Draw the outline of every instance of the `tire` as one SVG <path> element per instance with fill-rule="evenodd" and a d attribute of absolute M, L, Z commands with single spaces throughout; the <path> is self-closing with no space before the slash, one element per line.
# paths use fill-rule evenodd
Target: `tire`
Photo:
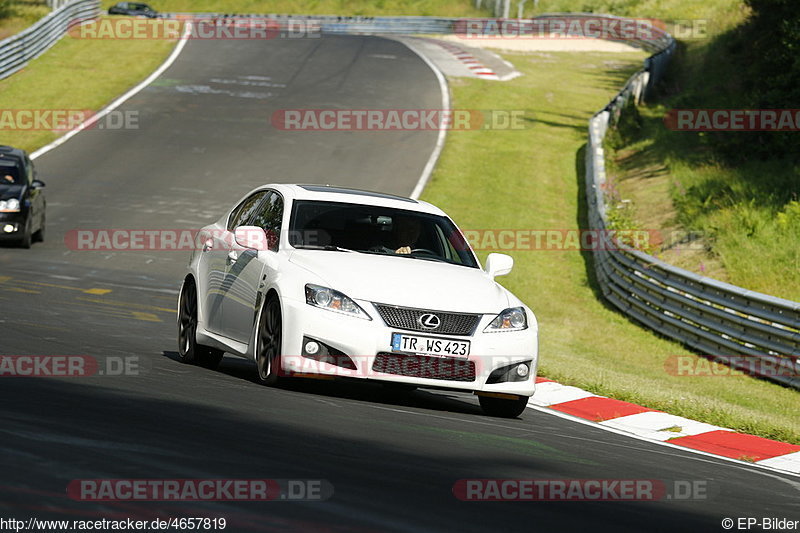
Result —
<path fill-rule="evenodd" d="M 198 344 L 196 340 L 197 324 L 197 291 L 193 281 L 187 280 L 182 288 L 178 306 L 178 335 L 179 359 L 183 362 L 189 364 L 197 364 L 210 369 L 215 369 L 221 361 L 224 355 L 222 351 Z"/>
<path fill-rule="evenodd" d="M 26 249 L 30 249 L 32 241 L 31 226 L 31 219 L 29 218 L 26 222 L 25 228 L 21 237 L 18 242 L 19 247 Z"/>
<path fill-rule="evenodd" d="M 279 299 L 273 295 L 266 300 L 259 317 L 258 325 L 255 335 L 255 354 L 257 366 L 257 373 L 259 382 L 268 386 L 275 386 L 281 381 L 280 370 L 282 347 L 282 319 Z"/>
<path fill-rule="evenodd" d="M 34 242 L 42 242 L 45 240 L 46 226 L 46 216 L 43 214 L 41 218 L 41 222 L 39 230 L 33 234 L 32 238 Z"/>
<path fill-rule="evenodd" d="M 484 396 L 479 396 L 479 401 L 482 408 L 485 413 L 490 416 L 504 418 L 516 418 L 524 412 L 529 399 L 528 397 L 520 397 L 517 399 L 508 399 Z"/>

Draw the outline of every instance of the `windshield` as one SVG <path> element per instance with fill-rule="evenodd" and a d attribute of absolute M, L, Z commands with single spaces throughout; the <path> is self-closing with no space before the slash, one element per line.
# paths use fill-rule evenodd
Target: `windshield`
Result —
<path fill-rule="evenodd" d="M 20 175 L 16 166 L 8 166 L 2 165 L 0 168 L 0 185 L 12 185 L 14 184 L 19 185 L 24 183 Z"/>
<path fill-rule="evenodd" d="M 444 262 L 477 268 L 475 257 L 461 234 L 450 219 L 446 217 L 385 207 L 345 203 L 301 200 L 294 202 L 290 225 L 289 240 L 291 245 L 297 248 L 340 250 Z"/>

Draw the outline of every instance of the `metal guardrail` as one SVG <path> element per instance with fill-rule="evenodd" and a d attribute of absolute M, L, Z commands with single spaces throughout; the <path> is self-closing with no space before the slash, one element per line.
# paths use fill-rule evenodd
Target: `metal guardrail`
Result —
<path fill-rule="evenodd" d="M 44 52 L 57 42 L 66 32 L 70 24 L 78 20 L 93 19 L 99 12 L 100 0 L 74 0 L 47 15 L 28 28 L 19 33 L 0 41 L 0 79 L 6 78 L 21 69 L 30 61 Z"/>
<path fill-rule="evenodd" d="M 796 388 L 800 388 L 800 303 L 774 297 L 711 279 L 665 263 L 645 253 L 620 245 L 616 250 L 594 250 L 595 273 L 604 297 L 623 313 L 663 335 L 678 341 L 737 369 Z M 586 153 L 586 188 L 590 229 L 604 231 L 608 228 L 604 191 L 606 180 L 603 140 L 610 125 L 616 123 L 630 99 L 639 104 L 661 79 L 675 47 L 675 41 L 670 37 L 659 51 L 645 60 L 644 68 L 632 76 L 621 90 L 604 109 L 595 114 L 589 123 L 589 137 Z"/>
<path fill-rule="evenodd" d="M 355 16 L 313 15 L 208 13 L 160 13 L 158 17 L 165 18 L 196 20 L 213 19 L 221 23 L 227 20 L 232 21 L 251 18 L 270 20 L 282 25 L 291 21 L 308 23 L 320 28 L 322 33 L 337 34 L 465 34 L 468 22 L 504 22 L 510 24 L 539 22 L 550 19 L 572 20 L 579 19 L 631 20 L 603 15 L 567 13 L 552 13 L 538 16 L 533 19 L 502 19 L 402 16 L 387 17 L 383 16 L 367 17 Z M 642 49 L 654 52 L 659 51 L 669 45 L 671 36 L 653 26 L 653 38 L 630 39 L 621 37 L 614 39 Z M 482 36 L 475 36 L 475 40 L 480 40 Z M 647 21 L 639 21 L 641 25 Z"/>

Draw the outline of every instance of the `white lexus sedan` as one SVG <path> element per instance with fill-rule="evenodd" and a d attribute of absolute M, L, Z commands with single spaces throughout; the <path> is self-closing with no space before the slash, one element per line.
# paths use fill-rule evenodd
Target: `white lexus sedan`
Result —
<path fill-rule="evenodd" d="M 178 303 L 178 335 L 180 360 L 215 368 L 225 352 L 255 361 L 259 380 L 268 386 L 293 376 L 329 376 L 391 382 L 405 388 L 425 387 L 477 393 L 482 409 L 492 416 L 518 417 L 534 391 L 538 352 L 538 328 L 534 313 L 493 278 L 511 272 L 513 258 L 502 254 L 490 254 L 483 269 L 461 232 L 446 214 L 429 203 L 387 194 L 327 186 L 271 184 L 250 192 L 218 221 L 202 229 L 183 280 Z"/>

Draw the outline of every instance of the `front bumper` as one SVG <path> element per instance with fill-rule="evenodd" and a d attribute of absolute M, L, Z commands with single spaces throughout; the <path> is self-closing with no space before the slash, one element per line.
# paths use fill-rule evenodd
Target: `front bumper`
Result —
<path fill-rule="evenodd" d="M 0 239 L 16 239 L 20 238 L 25 230 L 27 221 L 27 213 L 19 211 L 21 212 L 0 212 Z"/>
<path fill-rule="evenodd" d="M 427 333 L 407 331 L 387 326 L 370 302 L 356 302 L 372 316 L 371 321 L 347 316 L 308 305 L 305 301 L 283 298 L 284 329 L 282 369 L 286 374 L 316 375 L 366 379 L 407 384 L 415 386 L 525 396 L 531 396 L 534 392 L 538 355 L 538 333 L 535 317 L 528 311 L 528 327 L 525 331 L 484 333 L 483 330 L 494 317 L 484 314 L 473 336 L 432 335 Z M 423 357 L 392 351 L 391 340 L 393 332 L 470 342 L 470 355 L 466 358 L 438 357 L 434 356 Z M 487 383 L 495 370 L 529 361 L 529 373 L 523 380 Z M 313 340 L 333 349 L 338 364 L 319 360 L 304 352 L 303 338 Z"/>

